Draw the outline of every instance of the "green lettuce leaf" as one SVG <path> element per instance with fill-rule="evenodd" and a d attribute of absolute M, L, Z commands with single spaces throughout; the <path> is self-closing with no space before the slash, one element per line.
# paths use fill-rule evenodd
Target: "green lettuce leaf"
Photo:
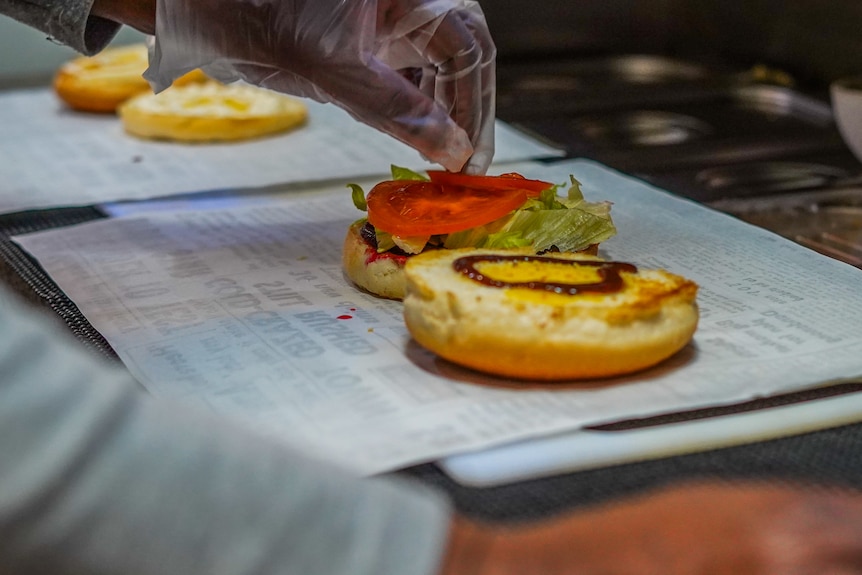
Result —
<path fill-rule="evenodd" d="M 511 249 L 516 248 L 529 247 L 532 243 L 529 239 L 525 238 L 521 231 L 500 231 L 502 232 L 490 233 L 480 247 L 492 249 Z"/>
<path fill-rule="evenodd" d="M 430 181 L 428 177 L 407 168 L 391 165 L 391 174 L 393 180 L 428 181 Z"/>
<path fill-rule="evenodd" d="M 375 233 L 377 244 L 377 252 L 382 253 L 396 247 L 396 245 L 390 233 L 375 229 Z"/>
<path fill-rule="evenodd" d="M 479 247 L 484 246 L 489 236 L 500 231 L 504 222 L 509 216 L 488 224 L 448 234 L 445 238 L 443 245 L 445 248 L 454 249 L 466 247 Z"/>
<path fill-rule="evenodd" d="M 567 199 L 570 201 L 583 201 L 584 199 L 583 193 L 581 189 L 580 182 L 572 175 L 570 175 L 570 186 L 567 193 Z"/>
<path fill-rule="evenodd" d="M 358 185 L 350 182 L 347 186 L 351 190 L 351 194 L 352 200 L 356 208 L 362 211 L 367 212 L 367 206 L 366 197 L 364 192 L 362 188 Z"/>
<path fill-rule="evenodd" d="M 555 247 L 561 251 L 576 251 L 584 249 L 591 245 L 605 241 L 616 234 L 616 228 L 610 219 L 579 208 L 571 208 L 559 210 L 542 210 L 536 211 L 516 210 L 503 231 L 508 232 L 518 232 L 527 240 L 537 253 Z"/>

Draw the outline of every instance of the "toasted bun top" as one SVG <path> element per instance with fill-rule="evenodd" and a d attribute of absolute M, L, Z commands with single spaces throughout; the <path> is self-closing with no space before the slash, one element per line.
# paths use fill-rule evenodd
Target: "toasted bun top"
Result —
<path fill-rule="evenodd" d="M 178 87 L 173 87 L 159 94 L 150 94 L 140 95 L 128 103 L 129 107 L 153 115 L 214 118 L 256 118 L 287 114 L 294 114 L 303 119 L 307 112 L 305 105 L 298 100 L 273 92 L 252 86 L 237 84 L 224 85 L 217 82 L 205 82 Z"/>
<path fill-rule="evenodd" d="M 78 56 L 61 65 L 54 77 L 53 86 L 56 93 L 68 106 L 81 111 L 111 113 L 115 112 L 118 106 L 133 96 L 143 93 L 151 93 L 151 88 L 143 76 L 148 64 L 148 49 L 144 43 L 108 47 L 94 56 Z M 176 86 L 205 81 L 207 77 L 199 70 L 195 70 L 177 79 L 174 83 Z"/>
<path fill-rule="evenodd" d="M 444 358 L 480 370 L 515 378 L 552 380 L 619 375 L 648 367 L 674 354 L 690 340 L 697 325 L 696 284 L 680 276 L 661 270 L 620 271 L 621 289 L 610 293 L 584 291 L 573 295 L 523 287 L 491 287 L 468 277 L 453 267 L 455 261 L 466 256 L 508 256 L 512 253 L 490 250 L 440 250 L 411 258 L 406 265 L 405 321 L 415 339 Z M 578 261 L 599 262 L 603 260 L 581 254 L 555 253 L 548 256 L 551 260 L 480 262 L 474 267 L 485 277 L 512 283 L 530 282 L 574 284 L 598 282 L 600 278 L 596 267 L 576 265 Z"/>
<path fill-rule="evenodd" d="M 78 56 L 62 64 L 58 72 L 73 75 L 81 80 L 126 81 L 132 81 L 145 88 L 150 87 L 142 75 L 148 65 L 148 51 L 145 44 L 134 44 L 130 45 L 110 47 L 93 56 Z"/>
<path fill-rule="evenodd" d="M 238 84 L 223 85 L 214 81 L 180 86 L 174 86 L 158 94 L 147 93 L 139 95 L 123 103 L 118 110 L 126 131 L 139 137 L 180 141 L 194 141 L 199 142 L 249 139 L 283 132 L 301 125 L 307 120 L 308 113 L 306 105 L 298 99 L 253 86 Z"/>

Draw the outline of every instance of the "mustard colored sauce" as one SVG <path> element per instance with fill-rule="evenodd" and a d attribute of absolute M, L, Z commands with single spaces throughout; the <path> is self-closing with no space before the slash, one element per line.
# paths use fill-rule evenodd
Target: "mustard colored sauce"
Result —
<path fill-rule="evenodd" d="M 509 255 L 491 254 L 464 256 L 452 261 L 455 271 L 464 275 L 470 279 L 487 286 L 497 288 L 520 288 L 561 295 L 574 295 L 588 293 L 618 293 L 623 287 L 621 272 L 636 273 L 638 269 L 633 264 L 622 262 L 586 260 L 571 260 L 529 255 Z"/>

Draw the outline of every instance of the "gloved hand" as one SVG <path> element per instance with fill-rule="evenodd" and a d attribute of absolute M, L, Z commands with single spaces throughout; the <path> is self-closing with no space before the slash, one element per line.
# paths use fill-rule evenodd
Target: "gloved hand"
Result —
<path fill-rule="evenodd" d="M 198 67 L 223 82 L 239 79 L 259 86 L 340 106 L 355 118 L 410 145 L 427 158 L 452 171 L 485 172 L 494 154 L 495 48 L 479 5 L 474 0 L 157 0 L 155 40 L 146 77 L 158 92 L 179 76 Z"/>

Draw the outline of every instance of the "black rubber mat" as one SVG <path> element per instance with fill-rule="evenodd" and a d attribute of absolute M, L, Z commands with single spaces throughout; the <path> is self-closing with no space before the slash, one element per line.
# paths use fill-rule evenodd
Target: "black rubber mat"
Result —
<path fill-rule="evenodd" d="M 42 305 L 52 310 L 64 321 L 74 335 L 83 343 L 86 348 L 101 356 L 118 361 L 117 355 L 102 335 L 92 327 L 77 307 L 39 265 L 36 261 L 9 238 L 15 235 L 30 233 L 77 224 L 106 217 L 104 213 L 93 207 L 81 207 L 31 211 L 0 215 L 0 272 L 3 276 L 3 280 L 26 300 L 37 305 Z"/>

